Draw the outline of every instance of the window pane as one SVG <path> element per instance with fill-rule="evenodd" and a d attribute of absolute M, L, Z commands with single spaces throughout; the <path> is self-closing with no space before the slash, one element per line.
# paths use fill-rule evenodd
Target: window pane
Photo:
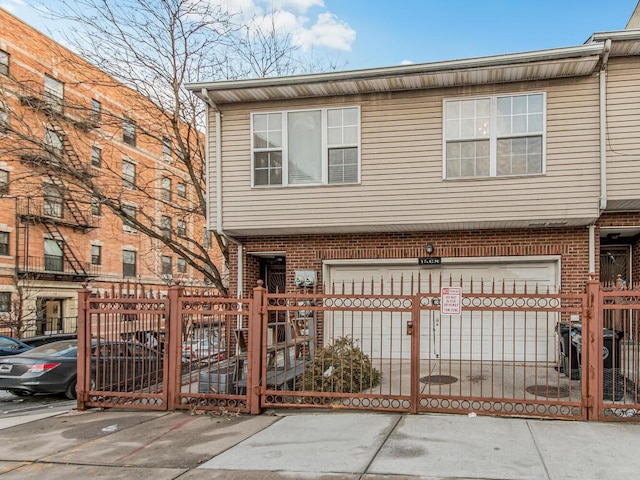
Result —
<path fill-rule="evenodd" d="M 513 96 L 512 99 L 512 113 L 517 115 L 518 114 L 523 114 L 527 113 L 527 96 Z"/>
<path fill-rule="evenodd" d="M 512 175 L 535 174 L 542 173 L 542 137 L 529 137 L 498 140 L 497 165 L 497 175 Z"/>
<path fill-rule="evenodd" d="M 348 148 L 346 149 L 329 149 L 329 184 L 352 183 L 357 182 L 357 148 Z"/>
<path fill-rule="evenodd" d="M 522 134 L 527 133 L 527 117 L 524 115 L 516 115 L 512 117 L 512 134 Z"/>
<path fill-rule="evenodd" d="M 446 137 L 449 139 L 455 139 L 460 138 L 460 124 L 458 120 L 453 120 L 447 119 L 445 124 L 446 126 Z"/>
<path fill-rule="evenodd" d="M 307 111 L 303 112 L 288 112 L 288 166 L 289 170 L 288 178 L 289 184 L 301 184 L 320 183 L 322 179 L 322 164 L 321 111 Z"/>
<path fill-rule="evenodd" d="M 282 156 L 281 152 L 256 152 L 254 155 L 254 162 L 255 166 L 254 173 L 254 185 L 282 185 L 282 175 L 281 171 L 282 163 Z"/>
<path fill-rule="evenodd" d="M 534 94 L 532 95 L 528 95 L 528 111 L 531 115 L 531 113 L 543 113 L 544 102 L 543 101 L 543 94 Z"/>
<path fill-rule="evenodd" d="M 347 126 L 342 130 L 344 130 L 343 139 L 344 144 L 357 144 L 358 142 L 358 127 L 356 126 Z"/>
<path fill-rule="evenodd" d="M 543 113 L 535 113 L 529 115 L 528 133 L 541 132 L 543 131 Z"/>
<path fill-rule="evenodd" d="M 448 143 L 446 151 L 447 155 L 446 163 L 447 165 L 447 178 L 469 177 L 480 176 L 488 176 L 490 172 L 489 167 L 489 150 L 490 146 L 488 140 L 480 141 L 454 142 Z"/>

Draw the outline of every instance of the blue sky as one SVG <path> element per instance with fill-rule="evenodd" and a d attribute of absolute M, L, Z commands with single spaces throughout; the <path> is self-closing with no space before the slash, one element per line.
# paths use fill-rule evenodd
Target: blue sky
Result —
<path fill-rule="evenodd" d="M 241 17 L 269 19 L 270 12 L 277 11 L 276 23 L 282 32 L 288 32 L 303 52 L 316 58 L 332 58 L 341 68 L 354 69 L 436 61 L 580 45 L 594 32 L 624 29 L 638 0 L 528 0 L 487 0 L 483 2 L 468 0 L 397 0 L 393 2 L 378 0 L 207 0 L 223 4 Z M 53 9 L 58 0 L 0 0 L 0 6 L 57 40 L 56 24 L 45 19 L 35 11 L 32 5 L 46 5 Z"/>

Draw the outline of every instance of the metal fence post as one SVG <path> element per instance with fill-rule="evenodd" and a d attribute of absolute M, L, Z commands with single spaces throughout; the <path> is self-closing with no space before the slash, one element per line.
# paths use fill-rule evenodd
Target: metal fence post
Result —
<path fill-rule="evenodd" d="M 587 420 L 597 420 L 600 414 L 602 403 L 603 375 L 602 369 L 603 365 L 602 359 L 603 343 L 603 322 L 601 314 L 601 290 L 599 281 L 592 273 L 587 288 L 587 307 L 588 305 L 586 336 L 583 324 L 582 352 L 586 353 L 586 359 L 584 353 L 581 360 L 582 366 L 583 390 L 586 394 Z"/>
<path fill-rule="evenodd" d="M 163 383 L 166 390 L 167 410 L 171 411 L 175 410 L 180 401 L 179 394 L 181 390 L 182 342 L 182 325 L 180 311 L 180 305 L 183 291 L 181 287 L 177 286 L 171 286 L 168 290 L 168 308 L 167 312 L 168 318 L 165 323 L 165 357 L 166 364 L 164 373 L 166 376 Z"/>
<path fill-rule="evenodd" d="M 253 289 L 253 297 L 250 303 L 247 338 L 248 363 L 247 368 L 247 399 L 251 414 L 260 414 L 261 410 L 260 400 L 261 388 L 262 386 L 260 380 L 263 368 L 262 333 L 262 328 L 266 311 L 264 301 L 266 290 L 263 286 L 263 280 L 258 280 L 258 286 Z"/>
<path fill-rule="evenodd" d="M 91 338 L 90 334 L 91 328 L 87 323 L 92 316 L 87 315 L 88 305 L 88 301 L 92 291 L 85 287 L 78 291 L 78 318 L 77 323 L 78 345 L 78 353 L 76 385 L 77 397 L 77 410 L 85 410 L 85 402 L 88 401 L 88 393 L 90 389 L 91 364 L 91 348 L 90 344 Z M 89 365 L 89 373 L 87 376 L 87 365 Z"/>

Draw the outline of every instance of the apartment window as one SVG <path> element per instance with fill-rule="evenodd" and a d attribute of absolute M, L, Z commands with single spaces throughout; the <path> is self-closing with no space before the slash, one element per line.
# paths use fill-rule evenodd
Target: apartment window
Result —
<path fill-rule="evenodd" d="M 124 188 L 134 189 L 136 184 L 136 164 L 126 160 L 122 160 L 122 180 Z"/>
<path fill-rule="evenodd" d="M 186 222 L 183 220 L 178 220 L 177 223 L 177 235 L 182 238 L 185 238 L 187 234 L 186 233 Z"/>
<path fill-rule="evenodd" d="M 45 255 L 44 260 L 45 266 L 45 270 L 50 271 L 56 271 L 60 272 L 63 271 L 63 247 L 62 242 L 57 240 L 51 239 L 44 239 L 44 249 Z"/>
<path fill-rule="evenodd" d="M 469 99 L 448 100 L 444 102 L 444 142 L 445 178 L 452 179 L 459 178 L 492 177 L 519 175 L 532 175 L 544 173 L 545 113 L 545 97 L 543 93 L 486 97 Z"/>
<path fill-rule="evenodd" d="M 187 195 L 186 188 L 186 184 L 182 183 L 178 183 L 176 188 L 178 197 L 185 199 L 186 199 Z"/>
<path fill-rule="evenodd" d="M 6 133 L 8 130 L 10 125 L 9 122 L 9 114 L 8 109 L 1 100 L 0 102 L 0 134 Z"/>
<path fill-rule="evenodd" d="M 91 196 L 91 211 L 92 215 L 96 216 L 100 216 L 102 215 L 101 206 L 101 201 L 96 197 Z"/>
<path fill-rule="evenodd" d="M 55 131 L 50 129 L 45 130 L 44 142 L 46 147 L 48 151 L 52 156 L 51 161 L 56 164 L 59 164 L 62 158 L 63 154 L 63 144 L 59 134 Z"/>
<path fill-rule="evenodd" d="M 7 256 L 9 255 L 9 233 L 7 232 L 0 232 L 0 255 Z"/>
<path fill-rule="evenodd" d="M 97 245 L 92 245 L 91 248 L 91 261 L 92 265 L 101 265 L 101 246 Z"/>
<path fill-rule="evenodd" d="M 171 202 L 170 201 L 172 196 L 171 192 L 172 182 L 170 178 L 164 177 L 163 177 L 161 182 L 162 186 L 162 192 L 161 196 L 163 201 Z"/>
<path fill-rule="evenodd" d="M 123 231 L 129 233 L 137 233 L 137 230 L 133 222 L 136 218 L 137 211 L 135 207 L 123 205 L 122 208 L 122 213 L 131 218 L 129 219 L 123 217 Z"/>
<path fill-rule="evenodd" d="M 57 112 L 61 113 L 63 109 L 64 89 L 64 84 L 52 77 L 45 75 L 44 86 L 44 99 L 47 105 Z"/>
<path fill-rule="evenodd" d="M 186 274 L 187 272 L 187 263 L 185 259 L 183 258 L 178 258 L 177 261 L 177 269 L 178 273 Z"/>
<path fill-rule="evenodd" d="M 135 251 L 127 250 L 123 250 L 123 277 L 136 277 L 136 260 L 137 254 Z"/>
<path fill-rule="evenodd" d="M 358 183 L 359 177 L 360 125 L 360 113 L 358 107 L 349 107 L 298 111 L 252 114 L 253 186 L 277 186 Z"/>
<path fill-rule="evenodd" d="M 9 173 L 8 171 L 0 170 L 0 195 L 5 195 L 9 194 Z"/>
<path fill-rule="evenodd" d="M 122 123 L 123 135 L 123 142 L 129 145 L 134 146 L 136 145 L 136 125 L 134 121 L 130 119 L 125 118 Z"/>
<path fill-rule="evenodd" d="M 211 237 L 211 233 L 205 226 L 203 238 L 204 248 L 209 250 L 212 246 Z"/>
<path fill-rule="evenodd" d="M 0 75 L 8 76 L 9 74 L 9 63 L 10 55 L 6 52 L 2 50 L 0 50 Z"/>
<path fill-rule="evenodd" d="M 60 192 L 56 186 L 52 184 L 46 184 L 43 186 L 44 194 L 43 203 L 44 215 L 48 217 L 63 218 L 63 200 Z"/>
<path fill-rule="evenodd" d="M 172 151 L 173 149 L 171 140 L 167 137 L 163 137 L 162 142 L 162 157 L 165 162 L 171 163 L 173 160 L 172 155 Z"/>
<path fill-rule="evenodd" d="M 161 221 L 161 226 L 162 234 L 164 238 L 171 238 L 172 222 L 172 221 L 171 217 L 166 216 L 162 216 Z"/>
<path fill-rule="evenodd" d="M 92 166 L 97 168 L 101 168 L 102 158 L 102 150 L 101 148 L 96 146 L 92 146 L 91 157 L 91 164 Z"/>
<path fill-rule="evenodd" d="M 0 292 L 0 312 L 5 313 L 11 312 L 12 309 L 11 294 L 10 292 Z"/>
<path fill-rule="evenodd" d="M 162 275 L 172 275 L 172 258 L 168 256 L 162 256 L 161 259 L 161 263 Z"/>
<path fill-rule="evenodd" d="M 101 121 L 101 104 L 98 100 L 92 99 L 91 102 L 91 118 L 92 122 L 96 123 L 100 123 Z"/>

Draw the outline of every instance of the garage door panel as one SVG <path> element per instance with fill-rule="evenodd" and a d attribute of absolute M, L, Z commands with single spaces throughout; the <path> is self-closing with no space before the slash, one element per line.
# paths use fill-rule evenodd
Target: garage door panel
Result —
<path fill-rule="evenodd" d="M 508 294 L 556 292 L 559 267 L 556 259 L 529 261 L 514 260 L 507 262 L 483 262 L 446 264 L 436 268 L 413 265 L 348 265 L 330 266 L 328 279 L 336 285 L 336 290 L 343 287 L 346 293 L 359 292 L 364 287 L 364 294 L 397 294 L 409 295 L 418 292 L 432 294 L 437 297 L 442 286 L 461 286 L 464 296 L 503 291 Z M 462 314 L 456 316 L 442 315 L 436 310 L 421 310 L 420 346 L 422 358 L 516 361 L 546 361 L 555 348 L 554 326 L 557 319 L 553 314 L 546 314 L 538 318 L 521 312 L 471 311 L 463 309 Z M 402 322 L 373 330 L 364 323 L 354 322 L 352 326 L 354 336 L 358 336 L 373 356 L 409 357 L 410 339 L 404 332 L 406 325 Z M 395 340 L 390 343 L 383 338 L 390 333 Z"/>

